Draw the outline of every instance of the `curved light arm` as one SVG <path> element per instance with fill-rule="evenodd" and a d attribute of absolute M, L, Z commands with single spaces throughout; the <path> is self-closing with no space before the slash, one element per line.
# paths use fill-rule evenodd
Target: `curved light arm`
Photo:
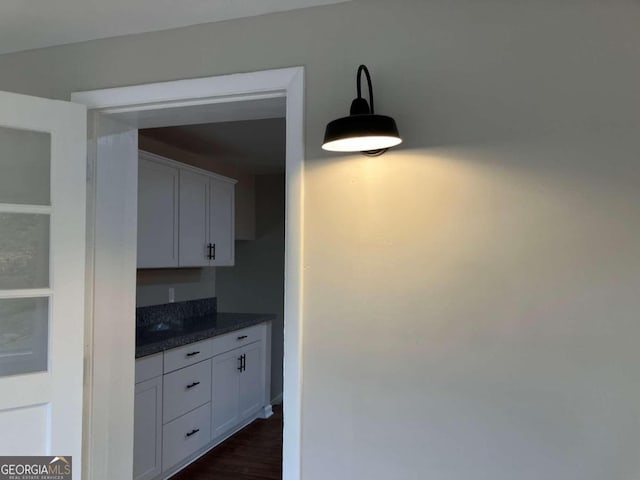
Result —
<path fill-rule="evenodd" d="M 369 101 L 370 113 L 373 114 L 375 113 L 374 107 L 374 103 L 372 85 L 371 77 L 368 68 L 364 65 L 360 65 L 357 72 L 357 95 L 359 99 L 362 98 L 361 91 L 361 80 L 362 72 L 364 72 L 367 80 L 369 93 Z"/>

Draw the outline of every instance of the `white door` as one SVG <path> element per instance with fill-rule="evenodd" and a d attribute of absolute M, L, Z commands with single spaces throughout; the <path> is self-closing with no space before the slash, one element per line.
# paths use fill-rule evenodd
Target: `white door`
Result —
<path fill-rule="evenodd" d="M 180 170 L 179 212 L 179 265 L 186 267 L 209 266 L 208 232 L 209 190 L 209 177 L 188 171 Z"/>
<path fill-rule="evenodd" d="M 43 455 L 72 456 L 73 478 L 80 478 L 82 421 L 82 408 L 86 187 L 86 109 L 81 105 L 0 92 L 0 451 L 2 455 Z"/>
<path fill-rule="evenodd" d="M 235 193 L 235 188 L 233 184 L 213 178 L 211 180 L 210 222 L 210 241 L 212 245 L 212 258 L 210 264 L 212 266 L 234 266 L 235 217 L 234 207 L 235 201 L 234 197 Z"/>
<path fill-rule="evenodd" d="M 241 351 L 244 356 L 242 373 L 240 374 L 239 387 L 239 410 L 240 420 L 243 420 L 254 414 L 264 406 L 265 388 L 265 368 L 262 342 L 257 342 L 247 346 Z"/>
<path fill-rule="evenodd" d="M 212 374 L 212 438 L 216 438 L 238 424 L 239 419 L 238 412 L 239 378 L 239 373 L 241 366 L 241 354 L 239 348 L 230 352 L 213 357 Z"/>

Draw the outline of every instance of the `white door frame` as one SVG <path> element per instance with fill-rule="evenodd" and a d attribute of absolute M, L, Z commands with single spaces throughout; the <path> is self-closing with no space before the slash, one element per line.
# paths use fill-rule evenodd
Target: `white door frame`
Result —
<path fill-rule="evenodd" d="M 115 471 L 132 471 L 132 454 L 123 457 L 123 444 L 128 449 L 133 443 L 134 340 L 125 335 L 109 343 L 93 334 L 95 320 L 101 322 L 113 315 L 112 305 L 116 295 L 121 305 L 127 306 L 125 318 L 113 318 L 111 328 L 121 327 L 133 333 L 135 321 L 135 287 L 130 284 L 136 268 L 136 208 L 128 208 L 128 204 L 135 201 L 137 190 L 134 182 L 122 180 L 132 173 L 132 164 L 118 166 L 120 181 L 114 184 L 113 167 L 101 153 L 105 149 L 112 154 L 118 149 L 118 142 L 136 142 L 131 136 L 117 137 L 117 123 L 111 123 L 110 118 L 118 113 L 225 102 L 264 97 L 276 93 L 286 95 L 286 205 L 284 347 L 284 375 L 283 394 L 285 409 L 283 467 L 283 480 L 299 480 L 301 475 L 302 322 L 303 264 L 304 67 L 281 69 L 72 93 L 71 101 L 86 105 L 89 111 L 89 147 L 88 230 L 87 319 L 85 401 L 85 478 L 93 480 L 110 480 L 114 471 L 110 466 L 121 465 Z M 123 357 L 127 366 L 109 375 L 100 375 L 101 367 L 123 365 Z M 118 262 L 106 262 L 111 251 L 123 253 Z M 106 223 L 109 229 L 104 238 L 96 231 Z M 118 209 L 119 221 L 109 222 L 114 209 Z M 123 279 L 122 287 L 113 285 L 115 277 Z M 101 398 L 104 392 L 109 392 L 110 403 Z M 120 203 L 110 203 L 117 198 Z"/>

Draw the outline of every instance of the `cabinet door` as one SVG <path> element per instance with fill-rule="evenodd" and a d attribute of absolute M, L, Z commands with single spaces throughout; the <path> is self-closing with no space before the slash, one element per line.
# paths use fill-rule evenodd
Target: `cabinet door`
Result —
<path fill-rule="evenodd" d="M 212 438 L 216 438 L 232 428 L 238 423 L 239 419 L 238 401 L 239 389 L 239 384 L 240 350 L 237 349 L 213 358 L 212 373 Z"/>
<path fill-rule="evenodd" d="M 179 212 L 179 266 L 186 267 L 209 266 L 208 247 L 209 181 L 209 177 L 181 169 L 180 174 Z"/>
<path fill-rule="evenodd" d="M 239 413 L 241 421 L 254 414 L 265 406 L 265 368 L 263 342 L 256 342 L 242 349 L 242 354 L 245 354 L 244 364 L 244 368 L 240 375 L 239 384 Z"/>
<path fill-rule="evenodd" d="M 212 177 L 211 182 L 210 221 L 210 241 L 214 248 L 210 266 L 234 266 L 235 217 L 235 188 L 233 184 L 213 178 Z"/>
<path fill-rule="evenodd" d="M 178 169 L 141 157 L 139 161 L 138 194 L 138 251 L 137 264 L 138 268 L 151 268 L 174 267 L 178 266 Z"/>
<path fill-rule="evenodd" d="M 161 474 L 162 462 L 162 375 L 135 385 L 134 422 L 134 457 L 133 480 L 149 480 Z"/>

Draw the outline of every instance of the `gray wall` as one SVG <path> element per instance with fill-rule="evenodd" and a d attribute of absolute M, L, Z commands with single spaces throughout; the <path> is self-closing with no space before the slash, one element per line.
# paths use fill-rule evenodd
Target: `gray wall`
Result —
<path fill-rule="evenodd" d="M 284 236 L 285 190 L 284 175 L 256 175 L 255 180 L 256 192 L 256 241 L 236 241 L 236 265 L 232 268 L 216 268 L 216 283 L 219 311 L 226 312 L 261 313 L 265 312 L 277 314 L 277 319 L 272 322 L 271 389 L 271 398 L 275 400 L 282 392 L 282 380 L 284 296 Z"/>
<path fill-rule="evenodd" d="M 136 307 L 169 303 L 169 288 L 174 288 L 174 298 L 176 302 L 212 297 L 216 296 L 216 281 L 215 268 L 195 268 L 185 269 L 153 269 L 137 270 Z"/>
<path fill-rule="evenodd" d="M 0 57 L 1 89 L 66 99 L 72 91 L 299 65 L 306 66 L 306 159 L 305 184 L 302 467 L 305 480 L 335 479 L 540 480 L 630 480 L 640 478 L 640 383 L 638 379 L 640 324 L 640 134 L 640 3 L 630 0 L 355 0 L 345 4 L 48 49 Z M 372 67 L 378 110 L 395 116 L 406 141 L 403 147 L 377 158 L 324 154 L 319 148 L 325 122 L 345 113 L 354 94 L 354 71 L 361 61 Z"/>

